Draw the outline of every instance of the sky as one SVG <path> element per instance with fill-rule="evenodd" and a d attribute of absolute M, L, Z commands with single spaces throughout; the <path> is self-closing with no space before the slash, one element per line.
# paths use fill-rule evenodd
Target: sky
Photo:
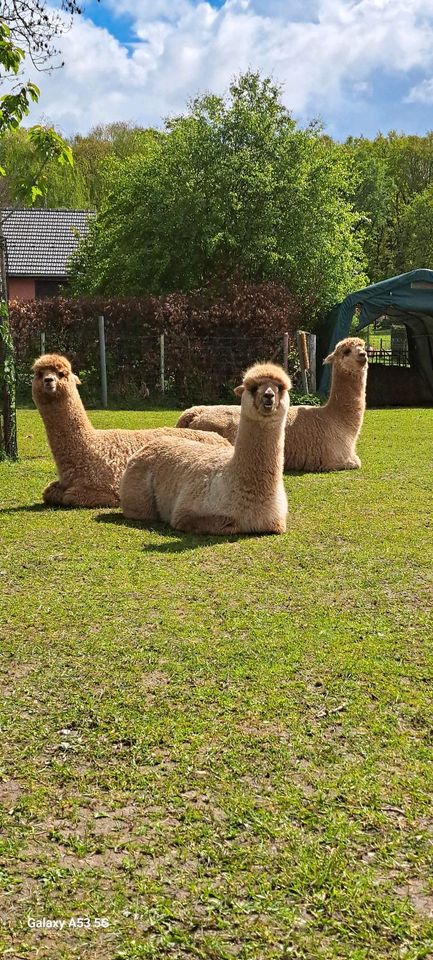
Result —
<path fill-rule="evenodd" d="M 144 126 L 162 127 L 165 118 L 184 112 L 190 99 L 206 91 L 224 95 L 232 78 L 251 67 L 281 84 L 283 102 L 302 126 L 319 117 L 328 133 L 338 139 L 360 135 L 370 136 L 393 129 L 419 135 L 433 128 L 433 0 L 190 0 L 87 0 L 84 11 L 58 42 L 65 65 L 61 70 L 34 76 L 41 90 L 40 104 L 32 109 L 31 122 L 49 122 L 66 135 L 88 132 L 94 125 L 120 120 Z"/>

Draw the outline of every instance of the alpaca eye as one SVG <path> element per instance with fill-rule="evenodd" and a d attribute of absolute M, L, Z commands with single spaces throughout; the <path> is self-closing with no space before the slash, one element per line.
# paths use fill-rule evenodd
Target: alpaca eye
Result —
<path fill-rule="evenodd" d="M 60 379 L 64 377 L 66 375 L 62 372 L 58 372 L 58 378 L 60 378 Z"/>
<path fill-rule="evenodd" d="M 258 387 L 257 386 L 253 386 L 251 389 L 251 391 L 252 395 L 256 395 Z"/>
<path fill-rule="evenodd" d="M 346 348 L 344 351 L 344 355 L 347 356 L 351 353 L 351 349 L 350 348 Z"/>

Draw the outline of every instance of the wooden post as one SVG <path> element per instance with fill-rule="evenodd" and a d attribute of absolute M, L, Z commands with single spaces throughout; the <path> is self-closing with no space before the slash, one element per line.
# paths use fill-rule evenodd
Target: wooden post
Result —
<path fill-rule="evenodd" d="M 283 367 L 286 373 L 288 373 L 288 355 L 289 335 L 287 331 L 283 335 Z"/>
<path fill-rule="evenodd" d="M 104 316 L 98 316 L 99 338 L 100 362 L 101 386 L 101 399 L 103 407 L 107 409 L 108 403 L 107 380 L 106 358 Z"/>
<path fill-rule="evenodd" d="M 163 396 L 165 393 L 165 336 L 163 332 L 160 336 L 160 378 L 161 390 Z"/>
<path fill-rule="evenodd" d="M 45 354 L 46 350 L 46 334 L 44 330 L 40 335 L 40 350 L 41 354 Z"/>
<path fill-rule="evenodd" d="M 308 353 L 306 347 L 306 334 L 302 331 L 297 331 L 296 338 L 300 367 L 302 386 L 305 394 L 308 395 L 309 391 L 307 374 L 308 362 Z"/>
<path fill-rule="evenodd" d="M 311 393 L 316 393 L 317 389 L 317 339 L 315 334 L 308 334 L 309 360 L 309 372 Z"/>

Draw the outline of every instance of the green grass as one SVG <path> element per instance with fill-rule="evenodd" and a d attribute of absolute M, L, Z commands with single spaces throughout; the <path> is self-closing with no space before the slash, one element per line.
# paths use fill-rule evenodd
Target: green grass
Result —
<path fill-rule="evenodd" d="M 391 348 L 391 335 L 389 331 L 375 331 L 369 333 L 369 335 L 365 337 L 368 346 L 375 350 L 381 350 L 379 349 L 390 350 Z"/>
<path fill-rule="evenodd" d="M 284 537 L 214 539 L 185 536 L 156 525 L 152 530 L 125 523 L 117 511 L 46 510 L 40 506 L 42 488 L 55 475 L 36 411 L 20 414 L 20 463 L 1 466 L 0 633 L 2 637 L 0 714 L 2 753 L 0 776 L 0 944 L 4 957 L 101 960 L 232 960 L 419 960 L 433 957 L 433 821 L 432 410 L 368 411 L 360 448 L 363 470 L 344 474 L 288 476 L 290 528 Z M 174 424 L 177 412 L 95 412 L 91 418 L 102 427 Z M 66 920 L 62 931 L 30 929 L 27 917 Z M 70 918 L 89 917 L 91 928 L 68 927 Z M 95 919 L 106 918 L 109 927 L 96 928 Z"/>

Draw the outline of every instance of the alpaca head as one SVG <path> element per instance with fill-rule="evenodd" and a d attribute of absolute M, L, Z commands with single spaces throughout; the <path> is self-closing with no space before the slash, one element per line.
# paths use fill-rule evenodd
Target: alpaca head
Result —
<path fill-rule="evenodd" d="M 282 368 L 271 363 L 255 364 L 246 371 L 241 385 L 235 388 L 235 394 L 241 398 L 242 413 L 246 415 L 248 419 L 263 422 L 267 420 L 271 422 L 278 422 L 285 418 L 290 403 L 289 392 L 291 385 L 290 379 Z"/>
<path fill-rule="evenodd" d="M 337 343 L 332 353 L 325 358 L 324 363 L 332 364 L 335 368 L 351 375 L 358 375 L 367 369 L 368 359 L 365 347 L 365 341 L 359 338 L 353 337 L 348 337 Z"/>
<path fill-rule="evenodd" d="M 77 376 L 73 373 L 69 360 L 63 356 L 56 354 L 46 354 L 39 357 L 34 363 L 32 368 L 34 373 L 32 388 L 33 398 L 36 404 L 58 402 L 67 396 L 80 382 Z"/>

